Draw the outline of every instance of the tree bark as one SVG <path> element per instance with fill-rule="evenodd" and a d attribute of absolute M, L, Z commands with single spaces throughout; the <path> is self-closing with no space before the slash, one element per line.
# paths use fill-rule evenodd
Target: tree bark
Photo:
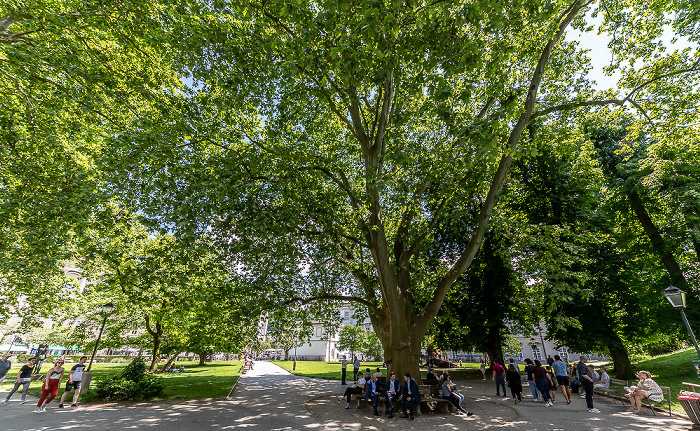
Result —
<path fill-rule="evenodd" d="M 636 216 L 650 240 L 654 249 L 660 257 L 663 264 L 670 276 L 673 284 L 678 287 L 687 289 L 687 281 L 677 261 L 674 256 L 669 250 L 665 240 L 649 215 L 643 202 L 639 194 L 635 191 L 628 191 L 627 195 L 633 210 Z"/>
<path fill-rule="evenodd" d="M 200 351 L 199 353 L 198 351 L 199 357 L 199 366 L 204 366 L 207 354 L 208 353 L 204 351 Z"/>
<path fill-rule="evenodd" d="M 608 346 L 609 352 L 612 358 L 615 369 L 615 374 L 616 378 L 625 380 L 630 379 L 634 377 L 634 373 L 633 368 L 626 349 L 624 347 L 616 346 Z"/>
<path fill-rule="evenodd" d="M 152 336 L 153 340 L 152 360 L 149 369 L 150 372 L 154 372 L 157 370 L 160 357 L 160 351 L 162 339 L 163 327 L 159 322 L 155 322 L 154 328 L 151 325 L 150 317 L 146 314 L 146 329 L 148 333 Z"/>
<path fill-rule="evenodd" d="M 504 366 L 504 357 L 502 349 L 501 339 L 500 334 L 500 326 L 488 326 L 487 342 L 485 347 L 489 358 L 491 368 L 493 366 L 495 361 Z"/>

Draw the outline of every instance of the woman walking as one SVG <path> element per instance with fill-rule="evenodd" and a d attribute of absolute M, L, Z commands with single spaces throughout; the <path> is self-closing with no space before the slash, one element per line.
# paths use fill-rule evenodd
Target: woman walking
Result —
<path fill-rule="evenodd" d="M 535 365 L 532 371 L 535 383 L 537 388 L 541 394 L 546 407 L 551 407 L 552 405 L 549 388 L 552 382 L 545 368 L 543 368 L 541 363 L 539 360 L 535 360 L 534 363 Z"/>
<path fill-rule="evenodd" d="M 510 388 L 512 397 L 515 404 L 522 401 L 522 385 L 521 376 L 513 364 L 510 364 L 507 371 L 506 376 L 507 384 Z"/>
<path fill-rule="evenodd" d="M 61 358 L 55 360 L 54 365 L 47 373 L 42 388 L 42 393 L 37 404 L 37 409 L 33 412 L 38 413 L 45 411 L 46 405 L 52 401 L 57 396 L 60 384 L 65 371 L 63 367 L 64 360 Z"/>
<path fill-rule="evenodd" d="M 7 396 L 5 400 L 4 399 L 4 404 L 8 404 L 11 397 L 18 389 L 22 384 L 23 386 L 22 396 L 20 404 L 26 403 L 26 395 L 30 385 L 32 372 L 36 360 L 37 359 L 33 357 L 28 360 L 27 364 L 22 367 L 18 373 L 14 388 L 12 390 Z"/>

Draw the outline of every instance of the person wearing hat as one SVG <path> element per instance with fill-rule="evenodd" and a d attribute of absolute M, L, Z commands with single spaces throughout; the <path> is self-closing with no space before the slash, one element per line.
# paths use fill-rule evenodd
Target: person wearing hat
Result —
<path fill-rule="evenodd" d="M 5 353 L 0 360 L 0 384 L 2 384 L 5 378 L 8 371 L 10 370 L 11 366 L 11 362 L 9 359 L 10 355 L 9 353 Z"/>

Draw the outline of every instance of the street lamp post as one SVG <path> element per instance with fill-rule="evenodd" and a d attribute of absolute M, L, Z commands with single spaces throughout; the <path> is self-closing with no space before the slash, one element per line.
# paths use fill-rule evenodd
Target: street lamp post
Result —
<path fill-rule="evenodd" d="M 293 365 L 293 371 L 297 370 L 296 369 L 297 361 L 297 348 L 300 329 L 301 321 L 296 321 L 295 334 L 295 349 Z"/>
<path fill-rule="evenodd" d="M 115 308 L 114 304 L 110 302 L 102 306 L 101 313 L 103 316 L 103 320 L 89 364 L 86 372 L 83 373 L 81 384 L 81 393 L 85 393 L 88 390 L 92 377 L 91 367 L 93 363 L 106 322 L 107 318 L 112 314 Z"/>
<path fill-rule="evenodd" d="M 700 359 L 700 350 L 691 327 L 690 326 L 684 311 L 686 304 L 686 292 L 674 286 L 671 286 L 665 290 L 663 296 L 667 299 L 672 306 L 680 311 L 683 320 L 689 335 L 699 357 Z"/>

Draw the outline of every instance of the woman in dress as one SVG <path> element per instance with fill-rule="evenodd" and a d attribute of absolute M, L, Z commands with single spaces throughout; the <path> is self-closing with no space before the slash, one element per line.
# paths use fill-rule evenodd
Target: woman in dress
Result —
<path fill-rule="evenodd" d="M 60 384 L 65 371 L 63 367 L 64 361 L 61 357 L 54 362 L 54 366 L 47 372 L 42 388 L 42 394 L 38 402 L 35 412 L 38 413 L 45 411 L 46 405 L 50 402 L 57 396 Z"/>
<path fill-rule="evenodd" d="M 642 401 L 647 398 L 651 401 L 658 402 L 663 401 L 663 392 L 657 383 L 651 379 L 651 374 L 646 371 L 639 371 L 637 374 L 639 381 L 634 389 L 630 388 L 631 390 L 625 395 L 629 398 L 631 405 L 630 411 L 641 415 Z"/>

